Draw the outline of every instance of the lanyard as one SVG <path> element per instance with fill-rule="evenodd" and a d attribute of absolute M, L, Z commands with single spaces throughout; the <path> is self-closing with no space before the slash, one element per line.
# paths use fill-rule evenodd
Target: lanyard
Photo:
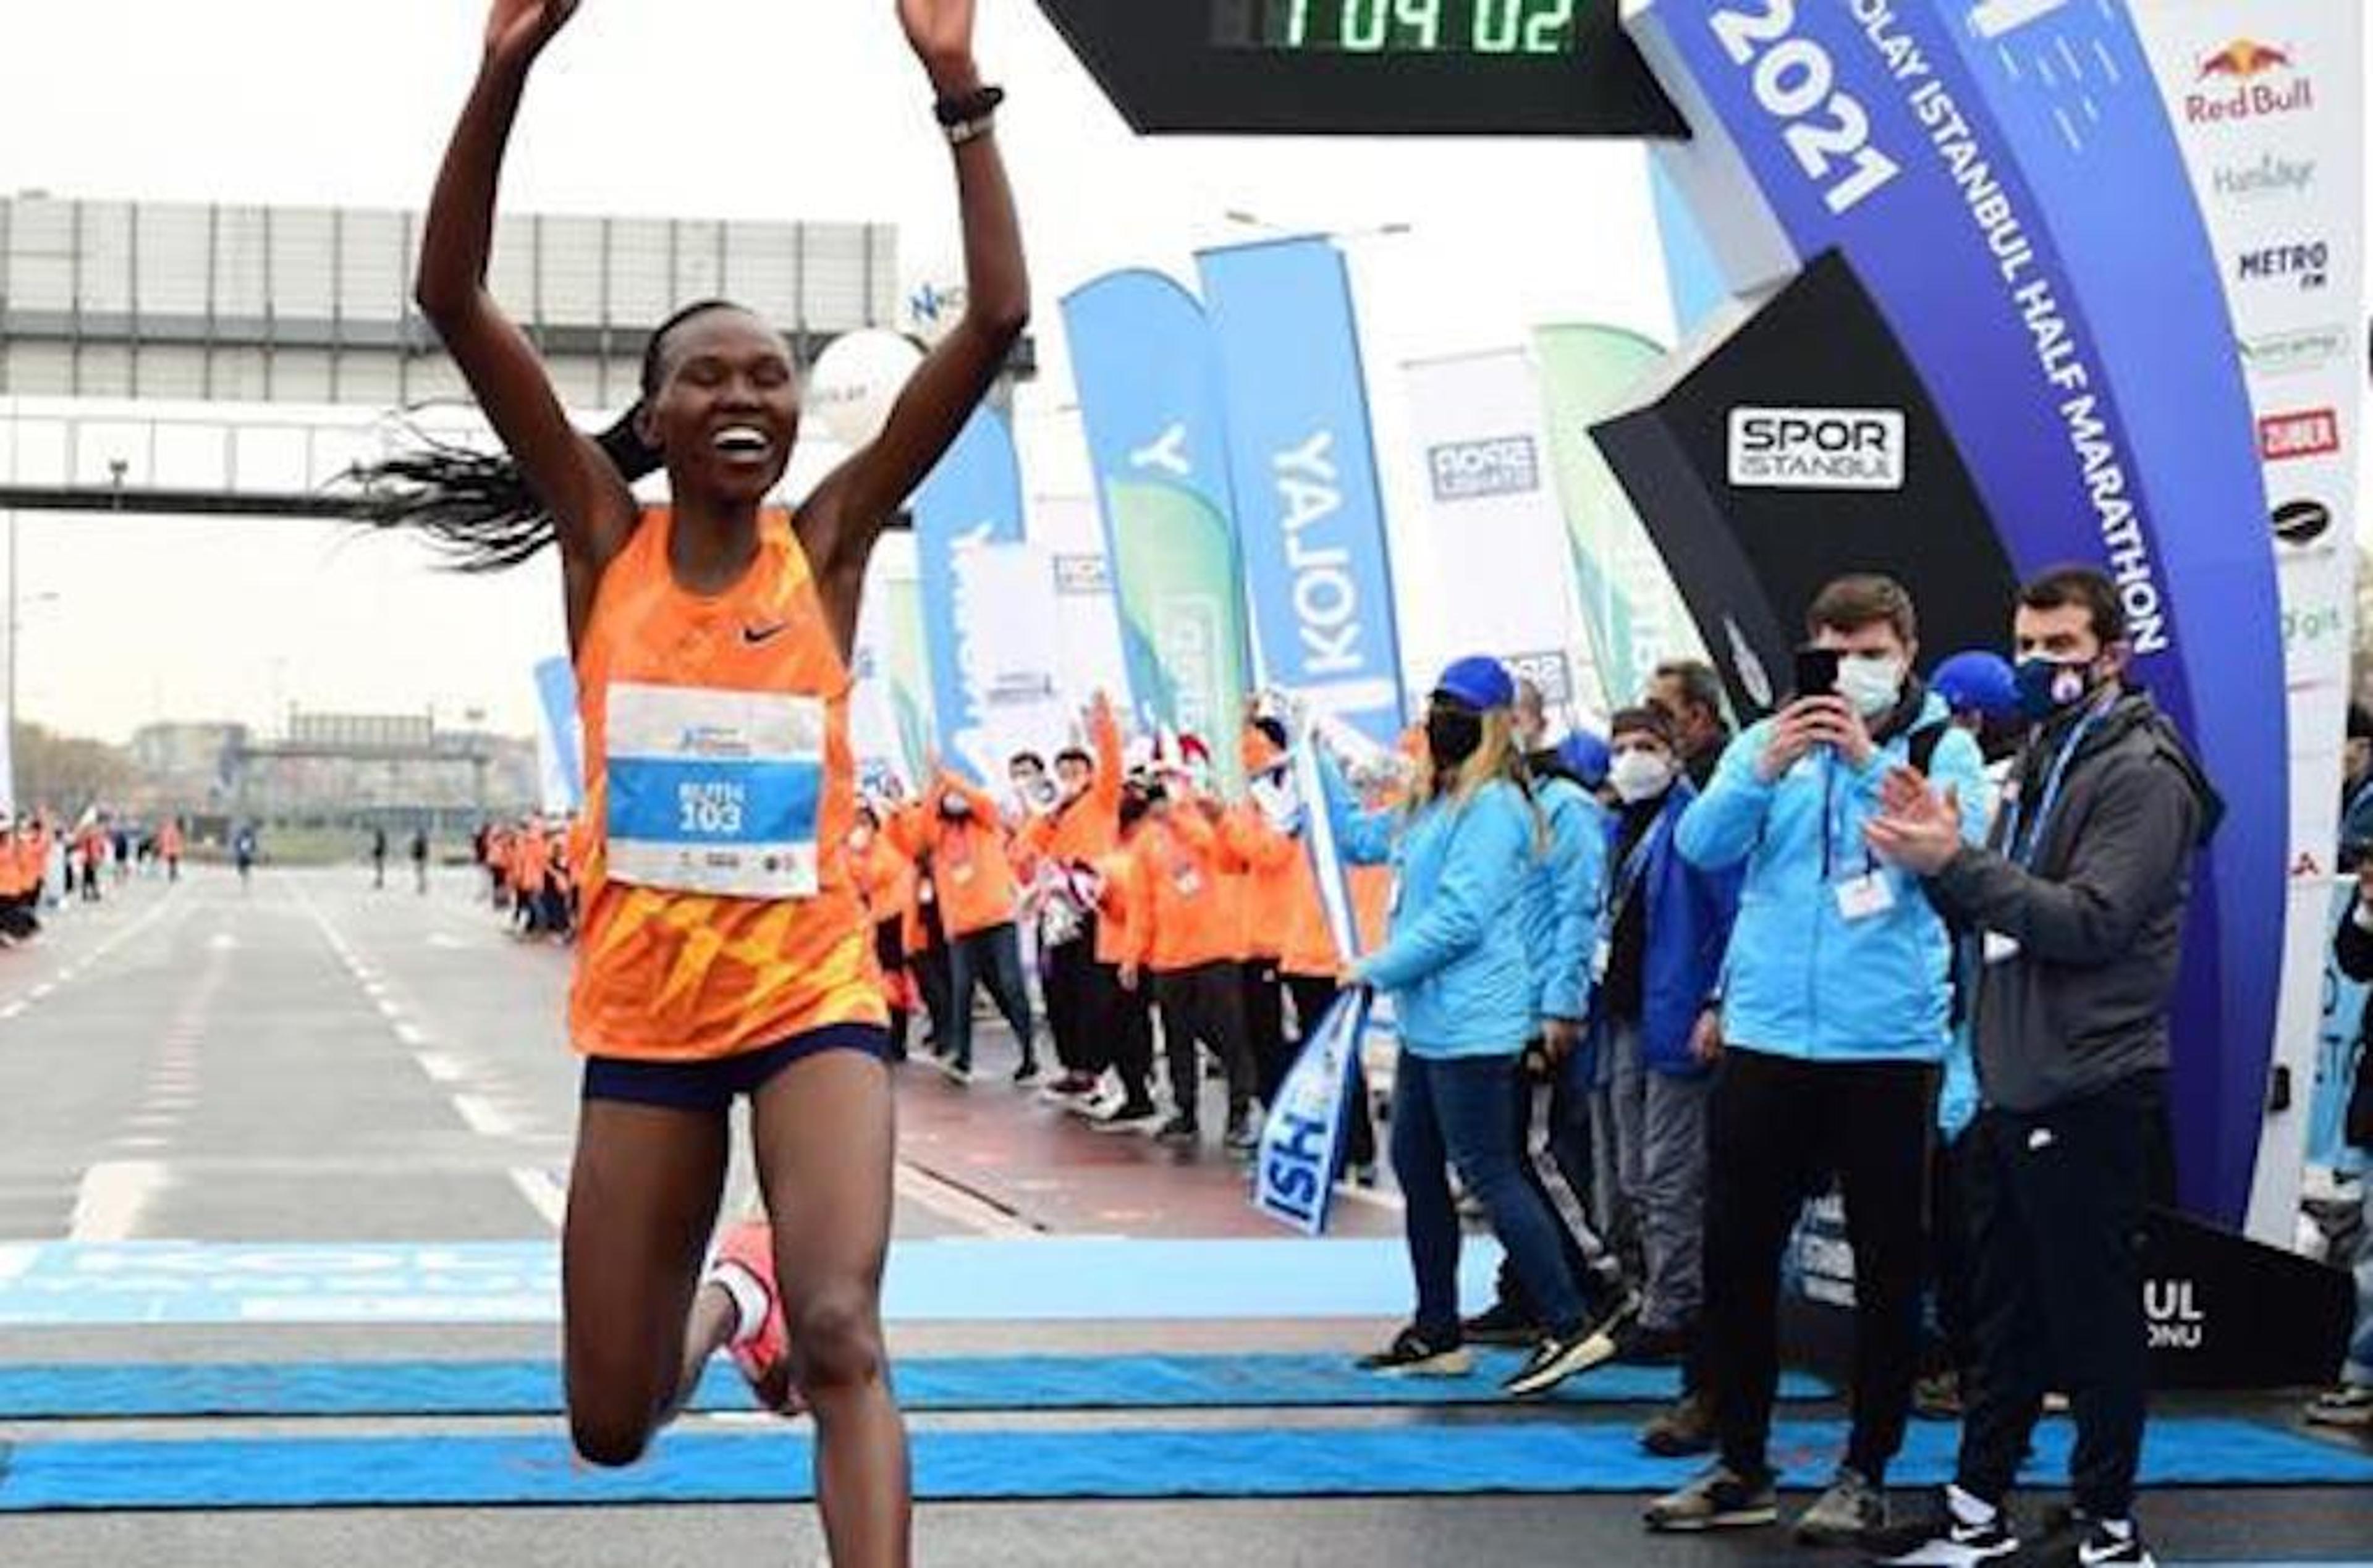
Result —
<path fill-rule="evenodd" d="M 2107 703 L 2097 704 L 2071 731 L 2047 773 L 2044 789 L 2030 819 L 2022 799 L 2014 812 L 2009 842 L 2013 860 L 2028 870 L 2040 850 L 2044 830 L 2063 784 L 2066 774 L 2086 738 L 2107 711 Z"/>
<path fill-rule="evenodd" d="M 1657 815 L 1649 824 L 1624 860 L 1603 901 L 1601 912 L 1602 929 L 1610 935 L 1619 926 L 1645 874 L 1651 854 L 1654 851 L 1661 837 L 1668 831 L 1669 818 L 1661 802 Z"/>
<path fill-rule="evenodd" d="M 1823 881 L 1837 881 L 1834 851 L 1843 812 L 1837 802 L 1835 790 L 1837 761 L 1833 752 L 1823 758 L 1823 783 L 1821 810 L 1821 830 Z M 1862 868 L 1858 876 L 1868 877 L 1878 869 L 1876 854 L 1864 842 L 1862 849 Z M 1850 809 L 1850 796 L 1846 807 Z"/>

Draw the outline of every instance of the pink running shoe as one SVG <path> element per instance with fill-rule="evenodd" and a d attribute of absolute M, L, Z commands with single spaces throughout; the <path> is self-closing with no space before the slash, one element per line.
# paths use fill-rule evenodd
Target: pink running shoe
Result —
<path fill-rule="evenodd" d="M 765 1218 L 732 1225 L 720 1237 L 715 1270 L 730 1267 L 758 1288 L 765 1299 L 765 1317 L 754 1333 L 745 1322 L 729 1348 L 734 1363 L 764 1402 L 779 1407 L 779 1400 L 789 1394 L 789 1341 L 786 1318 L 777 1282 L 771 1229 Z M 744 1298 L 735 1292 L 737 1302 Z"/>

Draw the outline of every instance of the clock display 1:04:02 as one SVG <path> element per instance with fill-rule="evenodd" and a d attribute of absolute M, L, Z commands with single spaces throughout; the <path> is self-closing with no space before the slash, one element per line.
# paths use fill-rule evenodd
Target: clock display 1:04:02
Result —
<path fill-rule="evenodd" d="M 1439 54 L 1550 57 L 1571 54 L 1577 45 L 1576 14 L 1583 4 L 1598 0 L 1262 0 L 1258 40 L 1260 46 L 1276 51 L 1362 54 Z"/>

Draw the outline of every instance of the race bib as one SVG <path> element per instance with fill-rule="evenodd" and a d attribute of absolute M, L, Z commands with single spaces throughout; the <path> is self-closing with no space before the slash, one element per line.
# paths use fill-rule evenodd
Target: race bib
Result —
<path fill-rule="evenodd" d="M 826 707 L 823 699 L 763 692 L 616 683 L 607 692 L 608 874 L 619 881 L 655 889 L 727 897 L 775 900 L 812 898 L 820 889 L 817 825 L 823 790 Z"/>

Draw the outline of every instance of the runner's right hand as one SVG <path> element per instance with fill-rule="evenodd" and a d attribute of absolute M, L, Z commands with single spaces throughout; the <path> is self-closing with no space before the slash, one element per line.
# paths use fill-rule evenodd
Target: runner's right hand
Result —
<path fill-rule="evenodd" d="M 579 0 L 493 0 L 485 30 L 485 52 L 490 61 L 522 64 L 534 59 L 575 13 Z"/>

